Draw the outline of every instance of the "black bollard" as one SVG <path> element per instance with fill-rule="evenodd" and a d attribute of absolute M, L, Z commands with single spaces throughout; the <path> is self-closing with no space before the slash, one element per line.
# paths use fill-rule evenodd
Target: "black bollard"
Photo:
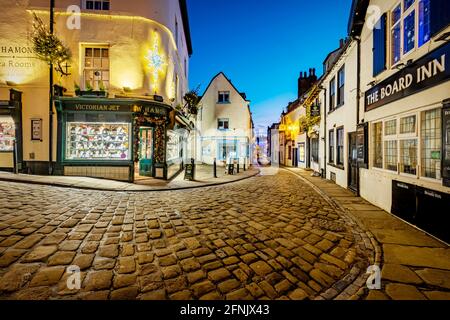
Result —
<path fill-rule="evenodd" d="M 240 172 L 240 165 L 238 160 L 237 167 L 237 174 L 241 173 Z"/>
<path fill-rule="evenodd" d="M 213 168 L 214 170 L 214 178 L 217 178 L 217 167 L 216 158 L 214 158 Z"/>

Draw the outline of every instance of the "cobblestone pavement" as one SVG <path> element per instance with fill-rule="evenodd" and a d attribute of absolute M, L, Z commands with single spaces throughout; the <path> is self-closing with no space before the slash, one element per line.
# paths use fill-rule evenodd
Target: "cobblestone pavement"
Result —
<path fill-rule="evenodd" d="M 181 191 L 135 193 L 94 191 L 0 182 L 0 299 L 148 299 L 152 300 L 173 299 L 340 299 L 357 298 L 365 281 L 365 271 L 374 255 L 374 249 L 363 231 L 299 178 L 285 170 L 274 176 L 260 176 L 225 186 Z M 76 264 L 81 270 L 81 288 L 70 290 L 67 286 L 67 268 Z"/>

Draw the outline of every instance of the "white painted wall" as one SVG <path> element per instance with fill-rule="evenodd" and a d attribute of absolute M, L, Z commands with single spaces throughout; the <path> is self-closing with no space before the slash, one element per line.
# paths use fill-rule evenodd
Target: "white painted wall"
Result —
<path fill-rule="evenodd" d="M 249 108 L 249 101 L 246 101 L 233 86 L 223 73 L 219 73 L 212 81 L 203 96 L 200 102 L 200 111 L 197 120 L 197 156 L 196 160 L 203 163 L 212 164 L 218 152 L 216 139 L 232 141 L 236 139 L 241 143 L 252 143 L 253 137 L 251 123 L 251 114 Z M 230 91 L 230 103 L 218 103 L 218 91 Z M 229 119 L 229 130 L 218 130 L 218 119 Z M 203 150 L 206 145 L 210 145 L 210 154 L 204 154 Z"/>

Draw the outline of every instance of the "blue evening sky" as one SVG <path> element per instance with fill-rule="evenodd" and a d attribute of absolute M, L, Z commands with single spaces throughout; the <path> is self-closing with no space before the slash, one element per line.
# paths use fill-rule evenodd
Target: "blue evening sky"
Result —
<path fill-rule="evenodd" d="M 316 68 L 319 77 L 322 73 L 322 63 L 328 53 L 338 47 L 340 38 L 345 38 L 352 0 L 188 0 L 188 5 L 194 53 L 190 61 L 190 88 L 199 86 L 202 95 L 212 77 L 222 70 L 239 90 L 245 92 L 250 100 L 255 126 L 267 126 L 279 120 L 280 113 L 289 101 L 294 101 L 297 96 L 297 81 L 300 71 L 308 71 L 312 66 Z"/>

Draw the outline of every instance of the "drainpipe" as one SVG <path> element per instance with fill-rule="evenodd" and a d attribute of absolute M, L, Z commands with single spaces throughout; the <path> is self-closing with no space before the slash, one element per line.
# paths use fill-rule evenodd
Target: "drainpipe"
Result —
<path fill-rule="evenodd" d="M 324 90 L 324 109 L 323 113 L 324 121 L 324 178 L 327 179 L 327 144 L 326 146 L 327 140 L 327 90 L 325 87 L 321 86 L 319 88 L 323 90 Z"/>
<path fill-rule="evenodd" d="M 357 128 L 360 123 L 360 103 L 361 81 L 361 39 L 359 36 L 355 36 L 354 39 L 357 43 L 357 97 L 356 101 L 357 109 L 357 116 L 356 120 Z M 357 175 L 356 179 L 357 183 L 357 195 L 359 198 L 360 194 L 360 170 L 359 163 L 358 160 L 356 165 L 357 169 Z"/>
<path fill-rule="evenodd" d="M 49 169 L 49 175 L 53 174 L 53 147 L 53 81 L 54 83 L 53 76 L 53 65 L 54 64 L 50 63 L 49 70 L 50 71 L 49 80 L 50 89 L 49 96 Z M 55 0 L 50 0 L 50 34 L 54 34 L 54 14 Z"/>

